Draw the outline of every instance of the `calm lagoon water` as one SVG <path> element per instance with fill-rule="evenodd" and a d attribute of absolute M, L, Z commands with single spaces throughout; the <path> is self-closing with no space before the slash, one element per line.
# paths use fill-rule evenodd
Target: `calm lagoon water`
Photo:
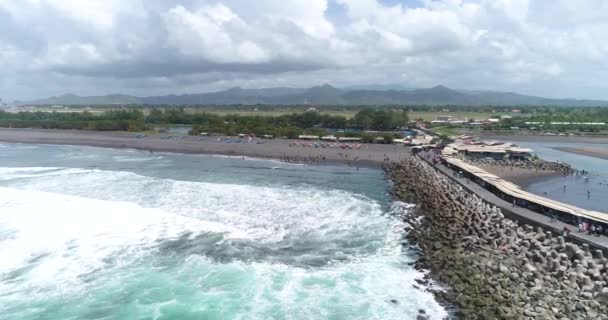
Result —
<path fill-rule="evenodd" d="M 430 293 L 413 288 L 414 280 L 423 276 L 409 265 L 417 257 L 404 249 L 401 216 L 410 208 L 406 203 L 390 203 L 381 171 L 369 169 L 354 170 L 344 167 L 294 165 L 265 160 L 207 156 L 164 154 L 84 147 L 0 144 L 0 320 L 53 319 L 415 319 L 420 308 L 437 320 L 447 315 Z"/>
<path fill-rule="evenodd" d="M 575 205 L 579 207 L 608 213 L 608 160 L 581 155 L 569 153 L 553 149 L 555 147 L 579 147 L 583 146 L 604 147 L 608 147 L 608 145 L 596 144 L 572 143 L 546 142 L 517 142 L 518 145 L 526 147 L 532 148 L 539 157 L 549 160 L 567 162 L 577 169 L 589 171 L 589 182 L 585 182 L 585 179 L 573 176 L 552 178 L 547 180 L 530 185 L 527 190 L 540 195 L 544 195 L 555 200 Z M 590 191 L 590 196 L 588 200 L 586 191 Z M 566 184 L 566 191 L 562 188 Z"/>

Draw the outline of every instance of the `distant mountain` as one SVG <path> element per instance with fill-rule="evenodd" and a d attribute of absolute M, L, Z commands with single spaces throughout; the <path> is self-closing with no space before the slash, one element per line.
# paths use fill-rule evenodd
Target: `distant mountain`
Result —
<path fill-rule="evenodd" d="M 24 101 L 15 101 L 15 105 L 104 105 L 127 104 L 136 104 L 140 103 L 139 97 L 118 94 L 114 94 L 101 96 L 87 96 L 85 97 L 72 94 L 65 94 L 60 96 L 56 96 L 44 99 L 22 102 Z"/>
<path fill-rule="evenodd" d="M 404 85 L 394 84 L 371 84 L 369 85 L 356 85 L 344 87 L 345 90 L 353 91 L 354 90 L 372 90 L 377 91 L 398 90 L 408 90 L 413 89 L 409 87 Z"/>
<path fill-rule="evenodd" d="M 38 100 L 14 103 L 18 105 L 118 105 L 142 104 L 157 105 L 213 105 L 236 104 L 320 105 L 456 105 L 479 106 L 485 105 L 506 106 L 540 105 L 547 106 L 608 106 L 608 101 L 594 100 L 562 99 L 552 99 L 525 95 L 509 92 L 487 91 L 455 90 L 440 85 L 432 88 L 420 89 L 389 89 L 385 90 L 363 89 L 342 89 L 327 84 L 310 88 L 288 88 L 284 87 L 256 89 L 245 89 L 237 87 L 222 91 L 209 93 L 140 97 L 116 94 L 112 95 L 83 97 L 70 94 Z"/>
<path fill-rule="evenodd" d="M 140 98 L 140 103 L 156 105 L 161 104 L 177 105 L 180 104 L 208 104 L 257 104 L 261 101 L 269 101 L 267 103 L 278 100 L 287 99 L 291 96 L 295 96 L 304 93 L 308 89 L 282 88 L 246 89 L 236 87 L 224 91 L 196 94 L 157 96 Z"/>

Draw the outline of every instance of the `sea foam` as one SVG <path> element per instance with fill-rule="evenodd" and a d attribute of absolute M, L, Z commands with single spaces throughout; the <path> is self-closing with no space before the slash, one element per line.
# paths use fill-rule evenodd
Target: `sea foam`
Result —
<path fill-rule="evenodd" d="M 88 169 L 30 167 L 32 168 L 1 168 L 0 207 L 0 311 L 8 319 L 61 318 L 91 318 L 130 319 L 125 310 L 159 319 L 182 317 L 228 319 L 413 319 L 419 308 L 425 309 L 434 318 L 445 317 L 445 312 L 434 300 L 430 293 L 414 289 L 411 284 L 423 275 L 407 266 L 413 259 L 402 254 L 402 222 L 391 215 L 410 209 L 407 204 L 395 204 L 392 214 L 386 210 L 376 200 L 346 191 L 299 187 L 290 188 L 184 181 L 144 176 L 129 172 Z"/>

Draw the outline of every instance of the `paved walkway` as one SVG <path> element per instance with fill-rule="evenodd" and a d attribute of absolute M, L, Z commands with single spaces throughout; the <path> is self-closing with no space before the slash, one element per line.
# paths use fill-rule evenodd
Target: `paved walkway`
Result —
<path fill-rule="evenodd" d="M 575 226 L 559 221 L 551 222 L 549 217 L 525 208 L 517 206 L 513 207 L 512 204 L 498 197 L 489 191 L 467 178 L 462 178 L 453 175 L 454 171 L 440 164 L 435 165 L 423 156 L 419 157 L 423 159 L 450 178 L 460 184 L 465 188 L 481 197 L 485 201 L 498 207 L 506 214 L 510 213 L 516 217 L 524 221 L 540 225 L 547 229 L 559 234 L 563 232 L 564 227 L 568 227 L 572 231 L 569 237 L 577 241 L 583 242 L 608 251 L 608 237 L 604 236 L 600 236 L 588 235 L 587 233 L 577 232 L 579 226 Z"/>

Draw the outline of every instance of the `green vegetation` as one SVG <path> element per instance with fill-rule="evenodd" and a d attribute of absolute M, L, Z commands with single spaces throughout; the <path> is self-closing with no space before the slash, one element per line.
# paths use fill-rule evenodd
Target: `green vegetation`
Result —
<path fill-rule="evenodd" d="M 71 129 L 102 131 L 139 131 L 151 129 L 155 126 L 164 126 L 168 124 L 185 124 L 193 126 L 191 134 L 197 134 L 205 132 L 228 135 L 234 135 L 242 133 L 250 134 L 295 137 L 303 133 L 318 135 L 328 134 L 326 129 L 351 129 L 356 132 L 365 130 L 386 131 L 406 126 L 408 122 L 407 112 L 403 110 L 381 109 L 363 109 L 350 118 L 311 111 L 274 116 L 246 116 L 235 114 L 220 115 L 209 113 L 193 113 L 181 108 L 170 108 L 165 110 L 158 108 L 148 110 L 147 114 L 140 109 L 133 108 L 122 110 L 108 110 L 101 113 L 79 112 L 24 112 L 12 113 L 0 111 L 0 127 L 26 128 Z M 352 135 L 357 133 L 348 133 Z"/>
<path fill-rule="evenodd" d="M 498 123 L 483 127 L 484 130 L 496 131 L 503 130 L 511 130 L 511 128 L 527 129 L 532 131 L 553 132 L 597 132 L 608 129 L 608 126 L 604 123 L 608 123 L 608 108 L 551 108 L 543 107 L 535 110 L 535 112 L 528 117 L 515 117 L 502 120 Z"/>
<path fill-rule="evenodd" d="M 458 127 L 452 126 L 448 126 L 442 125 L 444 126 L 434 126 L 432 130 L 436 133 L 447 137 L 451 136 L 455 136 L 459 135 L 458 131 L 459 129 Z"/>
<path fill-rule="evenodd" d="M 214 105 L 206 106 L 186 105 L 181 107 L 169 106 L 132 106 L 118 109 L 114 106 L 73 106 L 62 108 L 42 107 L 42 111 L 9 113 L 0 111 L 0 126 L 5 127 L 57 128 L 64 129 L 136 131 L 149 130 L 155 127 L 176 124 L 193 125 L 193 133 L 202 132 L 225 134 L 249 133 L 291 137 L 301 134 L 325 134 L 327 129 L 347 129 L 348 134 L 361 136 L 367 139 L 360 131 L 391 131 L 397 128 L 406 126 L 408 119 L 426 122 L 437 133 L 450 136 L 462 133 L 478 133 L 482 131 L 509 131 L 522 130 L 536 132 L 602 134 L 608 133 L 608 126 L 585 124 L 601 122 L 608 123 L 608 108 L 596 107 L 539 107 L 529 106 L 507 107 L 485 106 L 375 106 L 371 107 L 351 106 L 317 106 L 313 108 L 307 105 L 280 106 L 274 105 Z M 440 116 L 450 116 L 454 119 L 468 121 L 462 125 L 454 124 L 430 124 Z M 499 122 L 474 126 L 471 119 L 487 119 L 500 118 Z"/>
<path fill-rule="evenodd" d="M 141 131 L 146 128 L 144 118 L 144 114 L 138 110 L 112 110 L 106 111 L 100 114 L 93 114 L 89 112 L 65 112 L 61 113 L 49 112 L 25 112 L 11 113 L 0 110 L 0 127 L 23 128 L 65 129 L 72 129 L 98 131 Z"/>
<path fill-rule="evenodd" d="M 449 113 L 443 113 L 444 116 L 449 115 L 454 119 L 469 121 L 462 124 L 431 124 L 432 130 L 440 134 L 453 135 L 460 133 L 476 134 L 482 131 L 503 132 L 510 132 L 523 130 L 528 132 L 559 133 L 608 134 L 608 108 L 604 107 L 525 107 L 519 109 L 517 113 L 512 113 L 508 115 L 501 113 L 493 113 L 487 117 L 474 117 L 478 119 L 486 119 L 490 118 L 499 119 L 499 122 L 473 126 L 471 118 L 461 117 L 455 116 L 459 112 Z M 410 117 L 414 114 L 410 112 Z"/>
<path fill-rule="evenodd" d="M 322 135 L 329 134 L 325 129 L 353 129 L 344 135 L 356 136 L 358 131 L 368 130 L 383 131 L 393 130 L 407 125 L 409 120 L 404 110 L 396 111 L 390 110 L 362 109 L 351 120 L 341 116 L 333 116 L 326 114 L 321 114 L 315 111 L 310 111 L 272 117 L 231 115 L 220 116 L 215 114 L 200 114 L 192 115 L 194 127 L 191 134 L 198 134 L 204 132 L 231 135 L 242 133 L 252 133 L 258 135 L 270 135 L 294 138 L 301 134 Z"/>

